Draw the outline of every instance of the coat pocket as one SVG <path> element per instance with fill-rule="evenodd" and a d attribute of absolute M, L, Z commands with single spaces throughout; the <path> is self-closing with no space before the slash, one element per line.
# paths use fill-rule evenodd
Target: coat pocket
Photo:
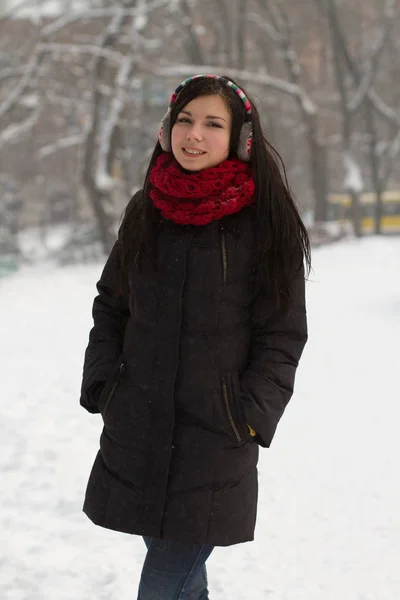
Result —
<path fill-rule="evenodd" d="M 104 387 L 103 391 L 100 398 L 100 410 L 104 421 L 104 417 L 109 407 L 111 401 L 115 394 L 115 393 L 125 369 L 125 365 L 124 360 L 122 354 L 118 360 L 111 379 Z"/>
<path fill-rule="evenodd" d="M 227 373 L 222 376 L 222 394 L 225 412 L 231 429 L 238 443 L 243 443 L 248 441 L 248 429 L 246 423 L 244 423 L 244 417 L 241 405 L 241 398 L 238 374 L 236 371 Z"/>

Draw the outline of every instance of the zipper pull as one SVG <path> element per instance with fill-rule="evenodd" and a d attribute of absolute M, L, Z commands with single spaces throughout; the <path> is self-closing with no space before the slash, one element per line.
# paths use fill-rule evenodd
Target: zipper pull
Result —
<path fill-rule="evenodd" d="M 125 370 L 125 364 L 126 363 L 122 362 L 119 367 L 118 379 L 120 378 Z"/>

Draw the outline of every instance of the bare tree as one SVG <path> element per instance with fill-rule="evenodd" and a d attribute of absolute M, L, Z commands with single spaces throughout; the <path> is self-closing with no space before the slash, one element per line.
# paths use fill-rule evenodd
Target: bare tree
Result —
<path fill-rule="evenodd" d="M 393 28 L 396 4 L 395 0 L 386 0 L 383 9 L 382 20 L 380 24 L 380 30 L 376 36 L 376 40 L 371 49 L 370 56 L 366 59 L 363 71 L 351 57 L 343 33 L 339 36 L 343 53 L 350 74 L 357 87 L 356 92 L 350 102 L 349 109 L 354 112 L 360 107 L 364 107 L 364 114 L 366 130 L 368 134 L 368 153 L 372 183 L 376 195 L 375 226 L 375 234 L 381 233 L 382 206 L 382 193 L 387 183 L 390 172 L 388 168 L 382 168 L 385 163 L 389 166 L 393 160 L 393 151 L 398 145 L 396 141 L 400 131 L 400 121 L 398 117 L 395 121 L 394 145 L 389 146 L 391 154 L 383 153 L 379 156 L 378 149 L 379 135 L 377 129 L 377 112 L 370 94 L 373 88 L 381 56 L 390 38 Z"/>
<path fill-rule="evenodd" d="M 326 15 L 330 26 L 330 30 L 334 67 L 336 82 L 340 95 L 340 102 L 342 121 L 343 161 L 344 170 L 345 174 L 344 185 L 352 200 L 352 216 L 355 235 L 360 237 L 361 233 L 361 217 L 360 194 L 364 185 L 360 166 L 356 157 L 353 146 L 353 128 L 352 113 L 349 108 L 348 91 L 346 83 L 346 74 L 342 58 L 343 50 L 341 42 L 341 32 L 336 7 L 334 0 L 317 0 L 321 10 L 326 11 Z"/>
<path fill-rule="evenodd" d="M 327 217 L 327 195 L 328 189 L 326 148 L 318 130 L 318 108 L 311 100 L 307 103 L 297 94 L 295 100 L 305 126 L 309 150 L 310 172 L 314 197 L 314 219 L 316 223 L 326 221 Z M 259 0 L 260 6 L 269 19 L 267 22 L 261 15 L 254 15 L 253 19 L 264 30 L 267 35 L 280 49 L 286 69 L 288 80 L 293 85 L 301 87 L 302 68 L 292 42 L 291 27 L 288 14 L 282 2 L 274 2 L 270 0 Z"/>
<path fill-rule="evenodd" d="M 247 85 L 267 106 L 268 136 L 283 153 L 291 178 L 300 189 L 299 202 L 313 208 L 314 222 L 326 221 L 328 190 L 347 189 L 354 195 L 355 222 L 359 221 L 357 195 L 362 186 L 372 186 L 379 197 L 399 174 L 397 157 L 400 150 L 400 116 L 396 107 L 400 88 L 393 77 L 394 65 L 400 64 L 396 28 L 400 27 L 394 0 L 385 0 L 380 17 L 376 11 L 358 26 L 354 22 L 355 0 L 340 5 L 333 0 L 306 0 L 302 4 L 282 0 L 120 0 L 112 5 L 103 0 L 79 13 L 66 12 L 50 19 L 39 15 L 30 30 L 33 37 L 16 44 L 9 33 L 16 25 L 10 12 L 0 18 L 0 152 L 2 165 L 8 165 L 11 153 L 24 157 L 19 172 L 9 172 L 10 179 L 33 180 L 40 175 L 47 185 L 38 192 L 50 193 L 57 178 L 72 190 L 82 192 L 98 226 L 106 253 L 114 237 L 117 203 L 139 184 L 156 137 L 156 121 L 163 115 L 172 80 L 203 72 L 223 72 Z M 40 205 L 40 195 L 36 205 L 45 213 L 45 201 Z M 308 16 L 317 1 L 319 9 Z M 375 0 L 366 0 L 371 7 Z"/>
<path fill-rule="evenodd" d="M 100 9 L 88 11 L 88 18 L 108 18 L 109 22 L 103 34 L 88 44 L 55 43 L 50 39 L 76 19 L 76 15 L 65 15 L 44 26 L 28 64 L 15 69 L 9 68 L 0 72 L 0 81 L 17 79 L 17 83 L 8 92 L 0 103 L 0 124 L 5 123 L 0 131 L 0 149 L 10 142 L 21 140 L 29 134 L 46 105 L 40 82 L 41 69 L 48 70 L 50 63 L 63 55 L 88 55 L 92 57 L 90 98 L 86 97 L 82 102 L 86 121 L 85 131 L 68 135 L 39 150 L 38 157 L 42 159 L 58 151 L 77 145 L 81 151 L 81 164 L 79 170 L 81 174 L 81 186 L 96 218 L 104 251 L 109 253 L 114 237 L 114 215 L 110 196 L 116 183 L 111 173 L 111 167 L 117 148 L 117 132 L 118 124 L 127 102 L 129 82 L 134 72 L 134 58 L 140 50 L 138 29 L 146 13 L 153 9 L 168 5 L 167 0 L 148 3 L 138 0 L 138 6 L 132 6 L 136 2 L 132 0 L 112 9 Z M 25 102 L 26 95 L 33 92 L 36 97 L 33 109 L 28 110 L 28 115 L 24 120 L 14 123 L 9 119 L 16 107 Z M 125 55 L 120 49 L 123 30 L 131 20 L 133 24 L 131 29 L 132 47 Z M 113 93 L 104 95 L 113 69 L 115 73 L 114 83 L 108 86 Z M 46 90 L 46 101 L 55 96 L 50 90 Z"/>
<path fill-rule="evenodd" d="M 396 141 L 399 130 L 399 120 L 380 98 L 373 88 L 378 68 L 380 59 L 391 34 L 395 13 L 395 0 L 386 0 L 383 10 L 379 33 L 362 68 L 357 60 L 351 56 L 339 15 L 335 0 L 317 0 L 318 6 L 326 15 L 330 26 L 334 64 L 337 84 L 340 94 L 340 102 L 342 117 L 342 129 L 344 153 L 345 181 L 347 189 L 352 199 L 353 222 L 356 235 L 361 235 L 360 221 L 361 215 L 361 209 L 359 201 L 359 194 L 363 186 L 363 179 L 361 173 L 361 167 L 353 149 L 354 117 L 357 110 L 363 107 L 364 111 L 364 121 L 367 134 L 369 163 L 371 180 L 377 197 L 375 216 L 375 232 L 380 234 L 381 228 L 382 206 L 382 193 L 387 181 L 383 177 L 383 170 L 379 163 L 378 144 L 378 135 L 376 117 L 378 113 L 396 124 L 395 141 L 391 148 L 391 154 L 398 145 Z M 348 74 L 357 88 L 353 95 L 347 83 Z"/>

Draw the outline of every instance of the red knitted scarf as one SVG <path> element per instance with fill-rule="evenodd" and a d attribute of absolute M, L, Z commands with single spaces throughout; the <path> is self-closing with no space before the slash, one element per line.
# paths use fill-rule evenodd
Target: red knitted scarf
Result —
<path fill-rule="evenodd" d="M 253 203 L 255 187 L 250 167 L 247 163 L 236 158 L 228 159 L 224 161 L 217 166 L 208 168 L 198 172 L 189 173 L 184 171 L 171 153 L 163 153 L 158 158 L 150 174 L 150 182 L 152 186 L 150 196 L 154 204 L 161 212 L 164 218 L 168 219 L 180 224 L 206 225 L 212 221 L 237 212 Z"/>

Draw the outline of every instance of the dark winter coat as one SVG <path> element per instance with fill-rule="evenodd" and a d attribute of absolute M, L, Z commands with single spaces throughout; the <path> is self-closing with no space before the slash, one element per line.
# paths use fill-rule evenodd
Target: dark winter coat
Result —
<path fill-rule="evenodd" d="M 222 546 L 253 540 L 257 502 L 257 463 L 259 446 L 269 447 L 280 418 L 292 394 L 296 367 L 307 338 L 303 272 L 297 278 L 295 308 L 286 316 L 272 315 L 270 298 L 262 295 L 253 303 L 253 282 L 254 208 L 247 208 L 236 214 L 203 226 L 181 226 L 165 220 L 159 236 L 159 270 L 149 275 L 132 272 L 129 297 L 123 300 L 115 298 L 119 274 L 121 242 L 117 241 L 102 273 L 93 307 L 94 322 L 85 356 L 81 404 L 92 413 L 101 412 L 104 423 L 99 450 L 90 476 L 83 510 L 94 523 L 113 530 L 179 541 Z M 247 423 L 258 433 L 256 439 L 250 436 Z"/>

